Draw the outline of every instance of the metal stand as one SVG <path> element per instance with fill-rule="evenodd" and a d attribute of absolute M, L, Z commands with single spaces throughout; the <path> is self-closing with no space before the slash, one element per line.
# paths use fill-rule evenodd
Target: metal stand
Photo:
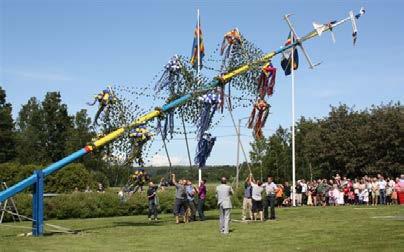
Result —
<path fill-rule="evenodd" d="M 6 212 L 12 213 L 11 215 L 14 222 L 16 221 L 15 216 L 17 216 L 17 217 L 20 222 L 22 221 L 17 208 L 14 200 L 12 196 L 4 201 L 4 205 L 1 201 L 0 204 L 0 210 L 1 214 L 0 219 L 0 224 L 2 223 Z M 0 181 L 0 185 L 2 189 L 2 190 L 6 190 L 8 188 L 6 182 L 2 181 Z M 11 206 L 8 206 L 8 203 L 10 200 Z"/>
<path fill-rule="evenodd" d="M 43 170 L 36 170 L 34 174 L 35 176 L 36 174 L 36 181 L 33 185 L 33 200 L 32 204 L 33 206 L 33 213 L 32 232 L 33 236 L 42 236 L 44 232 L 44 205 L 43 201 L 44 195 L 44 175 L 42 171 Z"/>

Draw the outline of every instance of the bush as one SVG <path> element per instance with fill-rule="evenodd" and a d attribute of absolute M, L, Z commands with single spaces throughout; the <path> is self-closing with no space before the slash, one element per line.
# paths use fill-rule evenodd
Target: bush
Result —
<path fill-rule="evenodd" d="M 97 185 L 97 181 L 94 175 L 87 170 L 83 164 L 78 163 L 74 163 L 69 165 L 57 172 L 51 175 L 46 177 L 45 182 L 45 192 L 52 193 L 61 193 L 72 192 L 76 187 L 80 190 L 84 190 L 87 185 L 94 189 L 95 189 Z M 8 186 L 10 186 L 32 175 L 35 170 L 44 168 L 34 165 L 23 165 L 16 163 L 4 163 L 0 165 L 0 179 L 6 182 Z M 97 175 L 97 178 L 101 178 L 101 175 Z M 102 181 L 106 180 L 104 177 Z"/>
<path fill-rule="evenodd" d="M 45 197 L 45 219 L 89 218 L 108 217 L 115 216 L 140 215 L 147 215 L 148 208 L 148 204 L 145 192 L 137 193 L 131 197 L 125 202 L 121 202 L 118 197 L 117 192 L 112 190 L 108 190 L 104 193 L 99 193 L 95 192 L 89 193 L 80 192 L 68 194 L 61 194 L 56 197 Z M 159 213 L 172 213 L 175 194 L 174 190 L 171 186 L 166 191 L 158 193 L 159 199 Z M 32 195 L 24 193 L 18 194 L 15 198 L 16 204 L 20 214 L 31 216 L 32 210 Z M 217 202 L 214 191 L 214 187 L 208 187 L 208 192 L 205 204 L 205 210 L 217 209 Z M 242 189 L 236 191 L 233 200 L 233 207 L 237 208 L 241 206 Z M 6 221 L 12 219 L 7 215 Z"/>

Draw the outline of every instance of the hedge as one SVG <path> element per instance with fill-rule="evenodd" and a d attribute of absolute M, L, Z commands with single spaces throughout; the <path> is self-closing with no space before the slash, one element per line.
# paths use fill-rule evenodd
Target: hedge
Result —
<path fill-rule="evenodd" d="M 65 193 L 74 191 L 76 187 L 80 190 L 84 190 L 88 186 L 96 190 L 98 178 L 101 182 L 106 180 L 99 174 L 88 171 L 84 165 L 79 163 L 74 163 L 67 166 L 61 170 L 45 178 L 45 191 L 51 193 Z M 35 170 L 44 168 L 36 165 L 23 165 L 16 163 L 2 163 L 0 166 L 0 180 L 5 181 L 9 187 L 10 186 L 31 175 L 32 175 Z"/>
<path fill-rule="evenodd" d="M 121 202 L 116 191 L 110 190 L 104 193 L 93 192 L 89 193 L 79 192 L 67 194 L 63 194 L 53 197 L 45 197 L 44 203 L 45 205 L 45 219 L 57 219 L 80 218 L 91 218 L 134 215 L 147 215 L 148 205 L 145 192 L 135 194 L 125 202 Z M 170 188 L 165 191 L 158 193 L 159 201 L 159 213 L 172 213 L 175 194 L 174 188 Z M 32 195 L 27 193 L 17 194 L 15 200 L 19 213 L 26 216 L 32 216 L 32 206 L 31 208 Z M 205 204 L 205 210 L 216 209 L 216 199 L 214 191 L 214 187 L 209 187 Z M 236 208 L 241 206 L 242 190 L 240 189 L 233 198 L 233 205 Z M 6 221 L 11 221 L 11 216 L 6 214 Z"/>

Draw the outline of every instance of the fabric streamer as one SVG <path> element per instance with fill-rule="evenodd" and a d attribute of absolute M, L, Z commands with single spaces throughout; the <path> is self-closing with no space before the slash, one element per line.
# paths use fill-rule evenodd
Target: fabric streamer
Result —
<path fill-rule="evenodd" d="M 145 125 L 141 125 L 133 130 L 134 131 L 129 134 L 129 136 L 132 140 L 132 152 L 131 156 L 127 160 L 126 164 L 130 164 L 133 160 L 141 166 L 143 167 L 144 166 L 144 162 L 142 157 L 143 153 L 143 147 L 146 142 L 150 140 L 153 135 L 153 134 L 148 131 Z"/>
<path fill-rule="evenodd" d="M 218 94 L 214 92 L 210 92 L 198 98 L 198 100 L 203 101 L 203 108 L 200 114 L 200 116 L 197 123 L 198 135 L 197 134 L 198 139 L 201 139 L 203 135 L 208 129 L 211 123 L 213 117 L 217 109 L 221 102 L 221 96 Z"/>
<path fill-rule="evenodd" d="M 240 45 L 242 44 L 241 37 L 239 30 L 236 28 L 233 29 L 225 34 L 221 45 L 221 50 L 220 55 L 224 56 L 225 59 L 229 58 L 232 51 L 235 45 Z"/>
<path fill-rule="evenodd" d="M 116 99 L 111 90 L 109 89 L 104 89 L 104 90 L 95 96 L 94 97 L 94 101 L 92 102 L 88 102 L 87 105 L 92 106 L 97 102 L 99 103 L 99 108 L 97 112 L 96 113 L 94 120 L 94 124 L 96 125 L 99 117 L 103 110 L 109 106 L 110 105 L 112 105 L 116 103 Z"/>
<path fill-rule="evenodd" d="M 276 76 L 276 67 L 275 69 L 270 61 L 269 63 L 268 63 L 262 67 L 262 70 L 260 75 L 258 79 L 258 88 L 259 98 L 264 99 L 266 94 L 271 97 L 274 91 L 274 88 Z"/>
<path fill-rule="evenodd" d="M 195 159 L 194 161 L 196 165 L 201 168 L 205 166 L 206 164 L 207 159 L 210 155 L 216 140 L 216 137 L 212 137 L 210 133 L 204 133 L 201 138 L 198 142 L 196 154 Z"/>
<path fill-rule="evenodd" d="M 253 129 L 254 134 L 253 134 L 255 138 L 259 140 L 263 138 L 263 134 L 262 129 L 265 125 L 269 112 L 270 106 L 264 99 L 258 98 L 257 102 L 255 103 L 248 122 L 248 128 Z"/>
<path fill-rule="evenodd" d="M 164 126 L 161 125 L 161 123 L 162 119 L 159 118 L 157 122 L 157 127 L 161 133 L 163 141 L 164 140 L 166 140 L 169 133 L 171 139 L 173 138 L 174 130 L 174 111 L 171 111 L 165 116 L 164 121 Z"/>
<path fill-rule="evenodd" d="M 175 84 L 178 80 L 180 75 L 182 66 L 181 65 L 180 59 L 178 55 L 174 55 L 164 67 L 165 69 L 161 77 L 157 83 L 156 84 L 154 89 L 157 93 L 164 89 L 168 88 L 171 96 L 174 92 Z"/>

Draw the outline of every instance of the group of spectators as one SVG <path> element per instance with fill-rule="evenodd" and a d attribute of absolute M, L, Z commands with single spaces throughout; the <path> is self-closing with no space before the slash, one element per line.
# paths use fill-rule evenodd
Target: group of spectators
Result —
<path fill-rule="evenodd" d="M 322 179 L 307 181 L 303 179 L 297 181 L 296 188 L 295 205 L 300 206 L 304 205 L 311 206 L 327 206 L 350 205 L 391 205 L 400 203 L 400 195 L 403 195 L 401 201 L 404 201 L 404 175 L 401 175 L 401 178 L 384 178 L 380 173 L 375 177 L 365 176 L 361 178 L 351 179 L 346 177 L 342 177 L 338 174 L 331 179 Z M 275 204 L 279 207 L 293 205 L 291 194 L 292 187 L 287 181 L 283 184 L 278 184 L 275 193 Z M 247 178 L 245 188 L 245 198 L 254 198 L 249 196 L 249 192 L 251 184 Z M 247 216 L 244 213 L 249 211 L 248 205 L 243 205 L 243 216 Z M 254 207 L 251 208 L 253 213 Z"/>

